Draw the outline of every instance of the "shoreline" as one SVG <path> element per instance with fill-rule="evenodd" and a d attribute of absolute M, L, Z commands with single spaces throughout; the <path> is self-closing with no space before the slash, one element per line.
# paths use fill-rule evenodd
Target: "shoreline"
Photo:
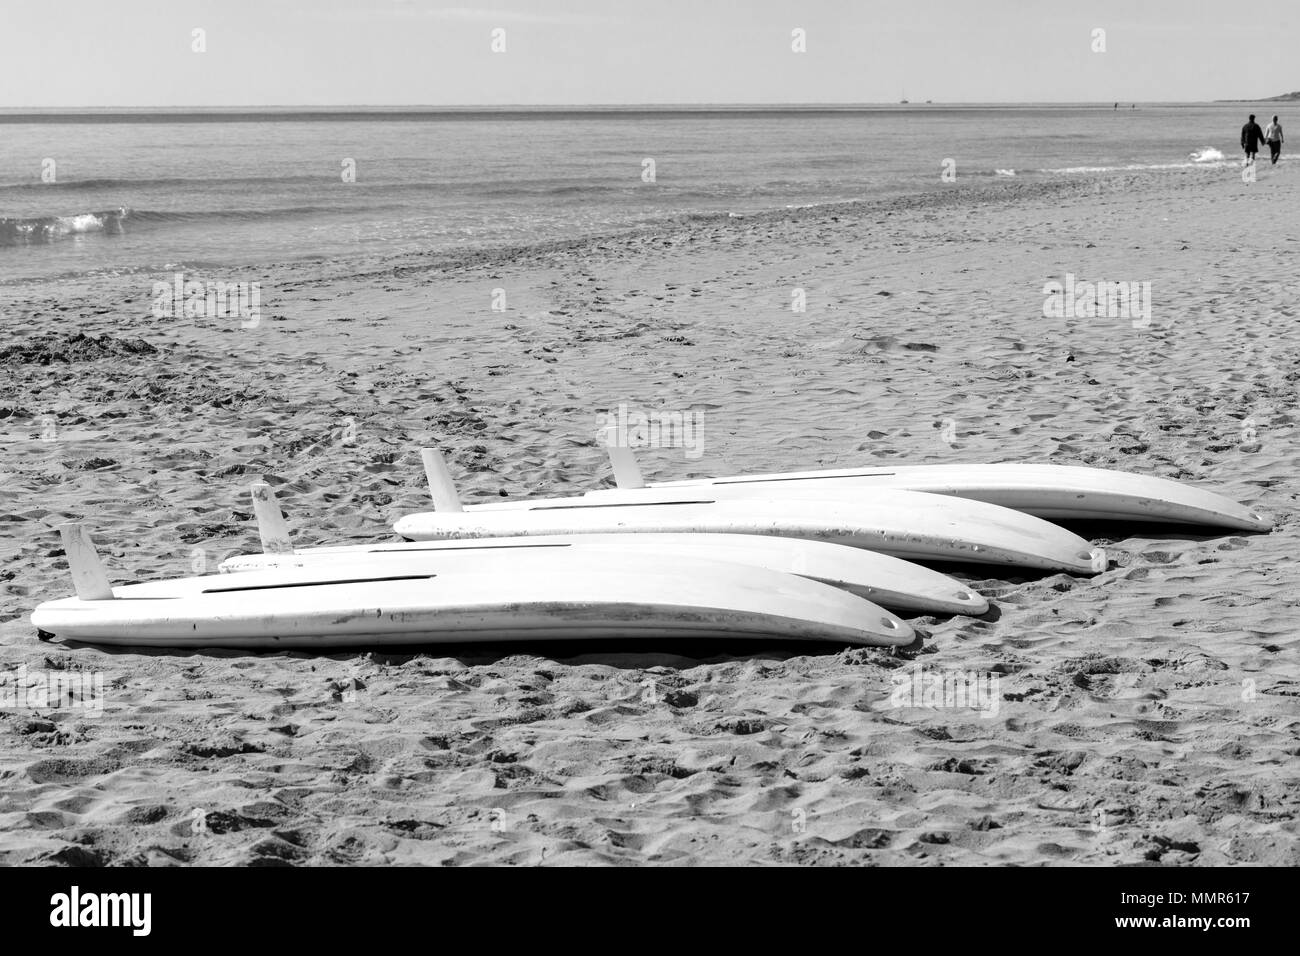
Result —
<path fill-rule="evenodd" d="M 1094 171 L 1048 179 L 976 175 L 972 184 L 961 182 L 909 192 L 764 209 L 754 212 L 680 212 L 647 223 L 566 238 L 387 254 L 361 250 L 346 254 L 321 254 L 299 258 L 258 261 L 184 264 L 169 266 L 140 265 L 0 280 L 0 289 L 21 289 L 28 286 L 82 279 L 126 279 L 182 269 L 204 275 L 221 272 L 238 274 L 324 267 L 338 270 L 332 277 L 366 278 L 387 270 L 449 270 L 473 265 L 502 266 L 525 263 L 550 256 L 592 251 L 609 244 L 633 242 L 671 234 L 682 235 L 696 228 L 795 223 L 809 219 L 856 219 L 879 214 L 890 215 L 972 204 L 1016 203 L 1054 197 L 1067 199 L 1081 195 L 1158 187 L 1161 176 L 1185 176 L 1205 180 L 1235 166 L 1225 165 L 1179 165 L 1164 169 Z M 353 271 L 363 264 L 373 271 Z"/>

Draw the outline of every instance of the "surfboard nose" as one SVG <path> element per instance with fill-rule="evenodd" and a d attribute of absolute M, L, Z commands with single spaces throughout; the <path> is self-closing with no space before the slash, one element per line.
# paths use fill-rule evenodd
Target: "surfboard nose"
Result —
<path fill-rule="evenodd" d="M 1268 516 L 1260 512 L 1252 511 L 1246 515 L 1246 526 L 1240 530 L 1250 530 L 1265 533 L 1272 532 L 1274 525 L 1273 520 Z"/>
<path fill-rule="evenodd" d="M 963 612 L 972 616 L 978 616 L 987 612 L 990 606 L 988 600 L 982 595 L 975 591 L 967 589 L 963 589 L 954 593 L 953 598 L 965 605 Z"/>

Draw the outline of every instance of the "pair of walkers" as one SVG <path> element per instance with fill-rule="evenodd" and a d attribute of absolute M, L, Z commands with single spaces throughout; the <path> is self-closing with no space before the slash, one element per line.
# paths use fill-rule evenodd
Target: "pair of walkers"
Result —
<path fill-rule="evenodd" d="M 1254 164 L 1261 140 L 1268 144 L 1271 155 L 1271 164 L 1277 164 L 1283 140 L 1283 134 L 1279 119 L 1276 115 L 1266 129 L 1262 130 L 1255 121 L 1255 115 L 1251 114 L 1241 133 L 1241 144 L 1246 156 L 1245 165 Z"/>

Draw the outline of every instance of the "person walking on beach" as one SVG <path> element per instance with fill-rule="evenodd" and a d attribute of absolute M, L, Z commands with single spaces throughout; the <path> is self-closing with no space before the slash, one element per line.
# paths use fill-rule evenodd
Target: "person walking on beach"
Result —
<path fill-rule="evenodd" d="M 1255 121 L 1255 115 L 1250 113 L 1247 124 L 1243 126 L 1241 136 L 1241 144 L 1246 156 L 1244 165 L 1254 164 L 1260 141 L 1264 138 L 1263 132 Z"/>
<path fill-rule="evenodd" d="M 1283 131 L 1276 114 L 1269 125 L 1265 128 L 1264 139 L 1270 148 L 1271 158 L 1271 164 L 1275 165 L 1278 161 L 1283 140 Z"/>

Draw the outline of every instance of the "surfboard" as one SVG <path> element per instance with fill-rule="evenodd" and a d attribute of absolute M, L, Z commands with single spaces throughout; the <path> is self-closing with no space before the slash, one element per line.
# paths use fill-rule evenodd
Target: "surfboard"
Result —
<path fill-rule="evenodd" d="M 880 491 L 867 498 L 835 491 L 799 492 L 800 498 L 716 497 L 707 487 L 694 491 L 666 490 L 607 502 L 589 497 L 525 501 L 504 505 L 471 506 L 460 512 L 428 512 L 406 515 L 393 525 L 398 535 L 416 541 L 550 535 L 645 533 L 707 533 L 781 536 L 847 545 L 910 560 L 976 562 L 1090 574 L 1105 569 L 1105 554 L 1075 534 L 1039 518 L 983 502 L 908 491 Z"/>
<path fill-rule="evenodd" d="M 681 556 L 667 563 L 658 555 L 546 549 L 471 550 L 459 555 L 454 565 L 437 571 L 372 562 L 209 575 L 114 587 L 108 586 L 100 568 L 86 574 L 88 539 L 80 528 L 65 531 L 65 542 L 76 536 L 81 545 L 69 549 L 78 596 L 42 603 L 31 615 L 37 630 L 64 639 L 111 645 L 277 649 L 546 639 L 739 637 L 817 640 L 892 647 L 912 643 L 915 634 L 907 623 L 865 599 L 813 580 L 760 568 Z"/>
<path fill-rule="evenodd" d="M 946 574 L 887 555 L 823 542 L 751 535 L 646 533 L 628 534 L 537 536 L 422 542 L 389 543 L 297 549 L 291 552 L 241 555 L 226 559 L 218 569 L 224 572 L 330 566 L 382 564 L 387 574 L 454 569 L 468 550 L 495 551 L 524 548 L 549 549 L 551 554 L 577 551 L 651 554 L 670 564 L 679 556 L 718 560 L 797 575 L 848 591 L 892 610 L 917 613 L 982 615 L 989 604 L 982 595 Z"/>
<path fill-rule="evenodd" d="M 1098 468 L 1041 464 L 1004 463 L 1000 464 L 951 464 L 881 468 L 855 468 L 693 479 L 649 483 L 652 490 L 705 487 L 732 495 L 770 497 L 777 489 L 820 488 L 852 489 L 865 496 L 879 490 L 910 490 L 987 502 L 1048 519 L 1137 521 L 1219 527 L 1251 532 L 1271 531 L 1272 519 L 1213 491 L 1169 479 Z"/>

